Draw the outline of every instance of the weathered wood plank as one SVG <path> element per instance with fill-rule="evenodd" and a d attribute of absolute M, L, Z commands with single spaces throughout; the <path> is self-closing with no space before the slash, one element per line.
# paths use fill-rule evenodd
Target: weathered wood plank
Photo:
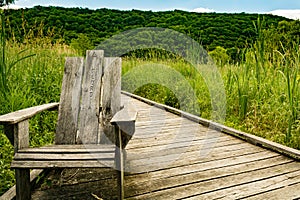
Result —
<path fill-rule="evenodd" d="M 226 158 L 236 157 L 239 156 L 246 155 L 263 151 L 263 149 L 254 149 L 250 147 L 243 149 L 236 149 L 237 146 L 243 145 L 242 143 L 237 145 L 233 145 L 229 147 L 220 147 L 208 152 L 209 154 L 204 150 L 204 155 L 201 154 L 201 151 L 194 151 L 181 153 L 177 154 L 173 154 L 157 157 L 134 160 L 134 159 L 130 160 L 126 166 L 130 169 L 128 170 L 135 173 L 150 172 L 158 170 L 162 170 L 167 168 L 171 168 L 186 165 L 190 165 L 194 163 L 202 162 L 206 162 L 214 160 L 220 160 Z M 129 158 L 130 153 L 128 153 Z"/>
<path fill-rule="evenodd" d="M 0 116 L 0 125 L 3 124 L 3 125 L 8 124 L 15 124 L 22 121 L 30 118 L 37 114 L 46 110 L 49 110 L 58 107 L 59 103 L 48 103 L 50 104 L 46 104 L 28 108 L 17 111 Z"/>
<path fill-rule="evenodd" d="M 85 160 L 81 161 L 46 161 L 48 162 L 42 161 L 13 161 L 11 165 L 11 168 L 22 168 L 35 169 L 54 168 L 97 168 L 110 167 L 114 167 L 114 160 Z"/>
<path fill-rule="evenodd" d="M 279 157 L 274 158 L 259 160 L 254 161 L 245 163 L 246 160 L 239 160 L 243 163 L 238 163 L 234 165 L 221 166 L 220 168 L 212 166 L 206 170 L 201 168 L 201 165 L 195 165 L 199 167 L 194 169 L 193 171 L 189 171 L 185 173 L 180 173 L 180 167 L 177 172 L 168 177 L 160 177 L 156 179 L 152 179 L 151 182 L 143 180 L 136 181 L 134 182 L 133 180 L 129 181 L 125 180 L 128 185 L 126 185 L 127 194 L 129 195 L 131 194 L 136 195 L 141 194 L 145 194 L 152 191 L 161 191 L 167 189 L 174 188 L 190 184 L 214 180 L 219 182 L 223 178 L 254 170 L 258 170 L 270 167 L 276 166 L 290 162 L 287 158 Z M 202 187 L 203 188 L 198 188 L 198 192 L 205 193 L 207 189 L 210 190 L 210 188 Z M 215 196 L 211 196 L 203 199 L 213 199 Z M 216 193 L 212 188 L 212 194 Z M 193 196 L 193 193 L 189 194 Z M 235 198 L 229 198 L 232 199 L 237 199 Z"/>
<path fill-rule="evenodd" d="M 295 177 L 299 177 L 300 175 L 300 170 L 292 172 L 288 173 L 286 173 L 281 175 L 268 178 L 245 184 L 219 190 L 212 193 L 201 195 L 201 198 L 212 199 L 241 199 L 256 195 L 256 194 L 263 193 L 270 191 L 276 190 L 283 187 L 294 184 L 299 183 L 299 180 L 292 179 Z M 278 195 L 277 194 L 277 199 L 279 199 Z M 197 199 L 196 197 L 192 199 Z M 282 199 L 286 199 L 288 198 L 284 198 Z M 300 189 L 299 187 L 298 190 Z M 299 192 L 298 195 L 300 194 Z"/>
<path fill-rule="evenodd" d="M 71 57 L 66 59 L 62 84 L 62 88 L 60 98 L 60 103 L 58 116 L 58 120 L 56 129 L 55 144 L 75 144 L 78 120 L 78 116 L 80 100 L 81 89 L 82 75 L 83 71 L 84 59 L 80 58 Z"/>
<path fill-rule="evenodd" d="M 104 74 L 102 79 L 101 98 L 101 104 L 102 110 L 100 118 L 100 143 L 115 143 L 115 137 L 112 125 L 110 123 L 111 120 L 116 113 L 120 110 L 121 104 L 121 68 L 122 64 L 121 62 L 121 58 L 115 58 L 111 57 L 104 59 Z"/>
<path fill-rule="evenodd" d="M 101 80 L 103 71 L 103 67 L 104 53 L 102 50 L 93 50 L 87 51 L 86 58 L 86 63 L 84 69 L 84 73 L 82 87 L 82 95 L 80 107 L 79 119 L 80 119 L 78 136 L 76 140 L 78 144 L 79 143 L 88 144 L 93 144 L 98 143 L 99 118 L 100 112 L 100 90 L 102 82 Z"/>
<path fill-rule="evenodd" d="M 19 149 L 28 148 L 29 146 L 29 120 L 25 120 L 25 121 L 20 122 L 17 124 L 12 125 L 15 127 L 13 129 L 14 133 L 14 152 L 17 153 Z"/>
<path fill-rule="evenodd" d="M 281 199 L 292 199 L 297 200 L 295 199 L 300 199 L 300 182 L 297 182 L 299 183 L 285 185 L 275 190 L 268 191 L 263 193 L 247 197 L 245 198 L 250 200 L 259 199 L 270 199 L 274 200 Z M 291 177 L 290 179 L 287 179 L 292 181 L 295 178 Z M 300 175 L 296 176 L 299 177 L 299 176 Z"/>
<path fill-rule="evenodd" d="M 299 170 L 299 164 L 295 162 L 290 162 L 284 165 L 278 165 L 257 170 L 253 170 L 251 169 L 242 173 L 238 173 L 234 175 L 221 177 L 217 179 L 211 179 L 204 181 L 199 180 L 196 182 L 189 182 L 189 184 L 184 184 L 178 187 L 167 188 L 163 190 L 153 192 L 138 196 L 133 197 L 128 199 L 175 199 L 184 198 L 197 195 L 200 195 L 217 190 L 228 187 L 233 187 L 238 185 L 265 179 L 272 177 L 281 175 Z"/>
<path fill-rule="evenodd" d="M 202 171 L 213 170 L 223 168 L 229 168 L 237 166 L 238 169 L 240 165 L 246 164 L 245 165 L 251 164 L 252 162 L 256 163 L 260 163 L 265 161 L 270 163 L 277 162 L 286 163 L 289 159 L 271 152 L 259 152 L 251 154 L 243 155 L 235 157 L 224 157 L 223 159 L 215 160 L 208 160 L 204 162 L 200 160 L 199 161 L 189 165 L 183 165 L 172 168 L 162 170 L 154 171 L 150 173 L 135 174 L 131 174 L 127 177 L 126 181 L 126 185 L 136 184 L 140 183 L 142 186 L 144 181 L 147 182 L 150 180 L 164 179 L 170 177 L 193 173 L 197 173 Z M 217 172 L 220 173 L 222 172 Z"/>
<path fill-rule="evenodd" d="M 237 137 L 255 145 L 258 145 L 268 149 L 270 149 L 284 155 L 291 157 L 295 159 L 300 160 L 300 151 L 295 149 L 291 148 L 285 146 L 265 139 L 257 136 L 240 131 L 234 129 L 202 118 L 168 106 L 161 104 L 130 93 L 123 91 L 122 90 L 122 94 L 123 94 L 138 100 L 150 105 L 155 106 L 162 109 L 180 116 L 188 119 L 195 122 L 203 125 L 212 129 L 214 129 L 233 136 Z"/>
<path fill-rule="evenodd" d="M 18 151 L 20 153 L 63 153 L 84 153 L 91 152 L 89 153 L 104 152 L 114 152 L 115 148 L 115 146 L 113 145 L 52 145 L 50 146 L 45 146 L 37 148 L 25 148 Z"/>
<path fill-rule="evenodd" d="M 129 153 L 127 157 L 129 160 L 133 159 L 135 160 L 149 158 L 153 157 L 154 154 L 156 158 L 157 157 L 160 157 L 166 155 L 174 154 L 187 153 L 185 152 L 199 151 L 199 155 L 201 151 L 206 151 L 205 149 L 219 148 L 219 147 L 232 145 L 236 145 L 236 150 L 239 149 L 243 149 L 248 147 L 246 146 L 238 146 L 238 145 L 243 143 L 234 143 L 230 140 L 218 141 L 218 143 L 216 143 L 213 138 L 212 140 L 207 140 L 193 141 L 189 142 L 172 144 L 154 148 L 146 149 L 133 149 L 127 150 Z"/>
<path fill-rule="evenodd" d="M 133 140 L 131 145 L 126 149 L 133 149 L 150 147 L 154 149 L 155 148 L 159 146 L 167 146 L 171 147 L 179 145 L 184 147 L 187 142 L 189 146 L 193 141 L 195 142 L 206 143 L 204 142 L 211 143 L 218 143 L 219 141 L 226 140 L 231 140 L 227 137 L 222 135 L 223 136 L 215 137 L 206 136 L 200 137 L 183 137 L 174 135 L 172 136 L 170 135 L 169 137 L 167 136 L 149 138 L 145 139 Z M 231 138 L 232 143 L 242 143 L 242 141 L 232 139 Z"/>
<path fill-rule="evenodd" d="M 114 152 L 99 152 L 101 153 L 96 152 L 76 153 L 59 153 L 61 152 L 55 153 L 51 152 L 49 153 L 43 152 L 41 153 L 17 153 L 14 157 L 14 161 L 22 160 L 43 161 L 47 162 L 52 160 L 57 161 L 61 160 L 62 161 L 71 160 L 75 160 L 80 162 L 83 160 L 97 160 L 114 159 Z"/>

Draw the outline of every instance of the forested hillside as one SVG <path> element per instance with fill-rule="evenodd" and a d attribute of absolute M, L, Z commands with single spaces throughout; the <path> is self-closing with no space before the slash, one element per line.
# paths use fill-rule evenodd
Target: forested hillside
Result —
<path fill-rule="evenodd" d="M 85 8 L 76 8 L 46 7 L 37 6 L 29 9 L 9 10 L 7 13 L 9 20 L 9 28 L 8 32 L 18 40 L 22 40 L 23 35 L 30 30 L 38 31 L 38 27 L 43 29 L 44 34 L 51 31 L 54 39 L 63 37 L 66 43 L 68 44 L 79 36 L 88 36 L 92 45 L 96 45 L 105 39 L 123 31 L 139 27 L 158 27 L 169 28 L 187 34 L 200 43 L 208 50 L 214 50 L 218 45 L 228 50 L 229 54 L 237 49 L 243 48 L 255 41 L 257 36 L 257 32 L 254 25 L 258 18 L 264 19 L 265 28 L 277 28 L 280 21 L 292 21 L 285 18 L 276 16 L 240 13 L 239 14 L 201 13 L 195 13 L 177 10 L 173 11 L 158 12 L 134 10 L 128 11 L 112 10 L 103 8 L 103 9 L 92 10 Z"/>

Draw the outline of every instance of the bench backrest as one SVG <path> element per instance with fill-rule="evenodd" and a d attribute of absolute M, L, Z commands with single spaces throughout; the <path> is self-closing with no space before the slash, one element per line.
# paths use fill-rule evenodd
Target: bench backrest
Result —
<path fill-rule="evenodd" d="M 121 98 L 121 58 L 104 58 L 104 52 L 101 50 L 92 50 L 87 52 L 85 62 L 84 58 L 70 57 L 66 59 L 61 93 L 55 141 L 56 144 L 91 144 L 114 142 L 113 128 L 110 124 L 110 120 L 116 112 L 120 110 Z"/>

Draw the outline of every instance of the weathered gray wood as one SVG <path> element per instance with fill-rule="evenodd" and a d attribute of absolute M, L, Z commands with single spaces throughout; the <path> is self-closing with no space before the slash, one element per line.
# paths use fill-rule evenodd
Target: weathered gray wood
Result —
<path fill-rule="evenodd" d="M 60 98 L 60 102 L 58 118 L 55 141 L 56 144 L 75 144 L 78 120 L 78 116 L 80 101 L 81 87 L 83 67 L 84 62 L 83 58 L 78 58 L 72 57 L 72 58 L 66 58 L 64 73 Z"/>
<path fill-rule="evenodd" d="M 15 171 L 16 185 L 16 194 L 17 200 L 28 200 L 31 198 L 30 183 L 30 170 L 28 169 L 16 169 Z M 14 139 L 14 150 L 15 156 L 19 149 L 28 148 L 29 146 L 29 120 L 25 120 L 13 125 Z"/>
<path fill-rule="evenodd" d="M 114 167 L 114 159 L 110 159 L 112 160 L 94 160 L 66 161 L 58 161 L 54 160 L 45 162 L 46 161 L 13 161 L 11 166 L 12 168 L 29 169 L 36 169 L 55 168 L 104 168 L 110 168 Z"/>
<path fill-rule="evenodd" d="M 15 198 L 16 196 L 16 186 L 14 186 L 12 187 L 0 197 L 0 200 L 10 200 Z M 39 169 L 38 169 L 36 170 L 32 170 L 30 173 L 30 180 L 32 186 L 32 182 L 44 171 Z"/>
<path fill-rule="evenodd" d="M 251 196 L 247 197 L 247 200 L 267 199 L 277 200 L 278 199 L 292 199 L 297 200 L 295 199 L 300 199 L 300 182 L 293 184 L 286 185 L 286 182 L 290 182 L 293 181 L 293 178 L 290 178 L 289 181 L 285 181 L 285 185 L 280 188 L 266 192 Z M 283 180 L 282 182 L 284 182 Z"/>
<path fill-rule="evenodd" d="M 13 125 L 14 143 L 14 153 L 17 153 L 18 151 L 18 150 L 29 147 L 29 120 L 25 120 L 25 121 L 20 122 L 17 124 Z"/>
<path fill-rule="evenodd" d="M 157 180 L 159 179 L 163 180 L 171 177 L 184 175 L 192 173 L 205 172 L 209 170 L 217 170 L 216 175 L 222 175 L 227 168 L 229 170 L 225 173 L 230 173 L 230 171 L 236 172 L 237 168 L 239 170 L 244 169 L 239 166 L 242 165 L 250 165 L 249 167 L 250 169 L 253 164 L 257 163 L 257 166 L 262 163 L 268 163 L 279 164 L 277 163 L 283 164 L 291 161 L 287 158 L 279 155 L 273 152 L 265 152 L 259 152 L 251 154 L 244 155 L 236 157 L 224 157 L 223 159 L 215 160 L 207 160 L 204 162 L 200 161 L 192 164 L 186 165 L 182 165 L 171 168 L 151 172 L 151 181 Z M 145 173 L 141 173 L 137 174 L 131 174 L 131 176 L 127 177 L 126 181 L 126 185 L 136 184 L 138 181 L 142 185 L 145 183 L 142 181 L 148 182 L 147 178 L 149 178 L 149 174 Z M 222 168 L 225 169 L 221 171 L 217 171 Z"/>
<path fill-rule="evenodd" d="M 277 165 L 265 168 L 262 168 L 258 170 L 253 170 L 245 171 L 242 173 L 237 173 L 233 175 L 229 176 L 222 176 L 217 179 L 207 179 L 207 181 L 202 181 L 198 178 L 198 182 L 190 182 L 190 184 L 183 184 L 179 186 L 157 191 L 158 192 L 153 192 L 143 195 L 137 196 L 131 199 L 179 199 L 189 197 L 189 196 L 200 195 L 222 189 L 228 187 L 233 187 L 242 184 L 246 184 L 252 182 L 270 178 L 275 176 L 279 176 L 299 169 L 299 164 L 294 162 L 290 162 L 283 165 Z M 181 179 L 185 180 L 183 176 Z M 211 175 L 207 174 L 209 176 Z"/>
<path fill-rule="evenodd" d="M 126 188 L 129 194 L 134 193 L 135 195 L 147 193 L 148 192 L 157 190 L 157 191 L 166 189 L 170 188 L 175 190 L 177 186 L 178 187 L 187 185 L 191 185 L 202 182 L 204 185 L 206 181 L 208 186 L 210 181 L 213 184 L 212 180 L 215 180 L 215 186 L 218 186 L 217 182 L 225 178 L 243 173 L 248 172 L 252 170 L 262 170 L 266 168 L 271 168 L 275 166 L 285 164 L 290 162 L 290 161 L 282 157 L 274 159 L 274 158 L 262 160 L 257 160 L 253 162 L 249 162 L 243 163 L 247 160 L 242 160 L 242 163 L 238 163 L 233 166 L 226 166 L 219 168 L 217 168 L 212 165 L 206 170 L 201 168 L 201 165 L 195 165 L 199 167 L 193 170 L 196 171 L 189 171 L 185 173 L 181 173 L 180 170 L 182 168 L 173 168 L 172 176 L 165 176 L 154 178 L 153 177 L 151 183 L 148 183 L 147 178 L 134 182 L 133 180 L 127 180 L 126 183 L 127 183 Z M 215 192 L 213 186 L 205 188 L 207 187 L 198 188 L 198 191 L 205 192 L 213 191 L 212 195 L 219 192 Z M 213 195 L 203 198 L 204 199 L 213 199 Z M 226 185 L 232 184 L 229 181 Z M 194 193 L 190 193 L 191 197 Z M 221 183 L 219 186 L 222 187 Z M 235 198 L 229 198 L 232 199 L 237 199 Z M 187 192 L 187 196 L 189 195 Z"/>
<path fill-rule="evenodd" d="M 202 158 L 200 151 L 197 152 L 197 145 L 201 148 L 201 140 L 205 140 L 207 128 L 200 128 L 199 133 L 195 134 L 195 140 L 191 140 L 191 148 L 188 148 L 188 136 L 176 143 L 175 148 L 169 142 L 168 137 L 172 137 L 171 132 L 178 132 L 179 135 L 188 135 L 195 130 L 191 123 L 185 126 L 176 125 L 176 121 L 180 123 L 181 120 L 173 120 L 170 124 L 167 120 L 165 124 L 169 126 L 166 130 L 159 132 L 159 123 L 163 123 L 161 116 L 166 116 L 164 119 L 169 119 L 171 115 L 165 114 L 166 110 L 158 110 L 137 100 L 131 100 L 138 112 L 140 107 L 143 111 L 138 116 L 136 124 L 136 131 L 127 148 L 128 152 L 126 166 L 135 168 L 126 173 L 124 185 L 126 199 L 176 199 L 185 198 L 204 199 L 212 199 L 209 195 L 216 194 L 216 198 L 226 198 L 227 192 L 234 198 L 245 197 L 245 195 L 251 195 L 257 192 L 268 192 L 272 196 L 258 196 L 253 199 L 282 199 L 286 197 L 297 198 L 300 180 L 299 171 L 299 164 L 292 159 L 271 151 L 247 143 L 241 140 L 226 134 L 220 133 L 222 139 L 213 146 L 212 151 Z M 68 182 L 68 189 L 63 185 L 64 190 L 59 186 L 46 191 L 38 190 L 39 195 L 36 199 L 48 198 L 50 196 L 57 199 L 63 199 L 71 196 L 75 198 L 82 199 L 83 191 L 78 183 L 75 181 L 72 183 Z M 87 183 L 88 187 L 93 188 L 98 191 L 97 196 L 104 199 L 112 198 L 101 194 L 112 192 L 111 185 L 115 186 L 115 182 L 108 178 L 106 184 L 95 184 L 94 179 Z M 159 140 L 166 140 L 165 146 L 159 145 L 155 145 L 156 142 L 155 137 Z M 172 161 L 172 155 L 180 158 L 170 165 L 166 163 Z M 282 187 L 281 193 L 266 191 L 269 189 L 276 191 L 278 187 Z M 213 130 L 213 135 L 208 141 L 218 137 Z M 180 148 L 187 153 L 179 154 Z M 146 149 L 142 146 L 143 141 L 147 145 Z M 35 167 L 44 163 L 34 163 Z M 75 180 L 83 175 L 75 176 Z M 71 147 L 67 144 L 66 151 Z M 142 144 L 140 146 L 134 143 L 137 142 Z M 191 125 L 191 130 L 188 129 L 188 125 Z M 152 127 L 150 122 L 155 122 Z M 152 116 L 150 112 L 155 112 Z M 130 148 L 132 144 L 135 148 Z M 114 189 L 113 194 L 117 194 Z M 179 116 L 172 115 L 175 118 Z M 151 149 L 151 143 L 154 145 Z M 152 154 L 152 158 L 148 156 Z"/>
<path fill-rule="evenodd" d="M 122 142 L 122 136 L 121 131 L 118 126 L 115 126 L 114 128 L 115 130 L 116 137 L 116 141 L 115 160 L 115 164 L 117 172 L 118 190 L 118 198 L 119 200 L 123 200 L 124 198 L 125 193 L 124 192 L 124 158 Z"/>
<path fill-rule="evenodd" d="M 76 153 L 59 153 L 61 152 L 56 153 L 50 152 L 52 153 L 48 153 L 42 152 L 44 153 L 17 153 L 14 157 L 14 161 L 23 160 L 28 160 L 45 161 L 45 162 L 53 160 L 59 161 L 59 160 L 63 161 L 68 160 L 76 160 L 80 161 L 85 160 L 97 160 L 114 159 L 114 152 L 99 152 L 101 153 L 96 152 Z"/>
<path fill-rule="evenodd" d="M 115 143 L 115 137 L 112 126 L 110 123 L 110 121 L 115 114 L 120 110 L 121 102 L 121 67 L 122 63 L 121 62 L 121 58 L 116 58 L 110 57 L 112 58 L 104 58 L 104 74 L 102 80 L 102 86 L 101 91 L 102 89 L 101 100 L 101 106 L 102 110 L 100 118 L 100 143 Z"/>
<path fill-rule="evenodd" d="M 242 156 L 254 153 L 262 152 L 262 150 L 249 148 L 243 148 L 235 149 L 240 145 L 232 145 L 228 147 L 219 147 L 213 150 L 209 153 L 207 157 L 201 157 L 200 150 L 186 151 L 182 150 L 182 152 L 178 153 L 164 155 L 156 157 L 151 157 L 153 158 L 145 157 L 144 159 L 140 159 L 134 160 L 136 159 L 129 158 L 130 152 L 128 152 L 128 159 L 130 159 L 129 166 L 131 171 L 136 173 L 147 172 L 158 170 L 161 170 L 167 168 L 171 168 L 183 165 L 188 165 L 199 162 L 206 162 L 214 160 L 219 160 L 224 158 L 228 158 Z M 163 149 L 161 150 L 167 151 L 167 149 Z"/>
<path fill-rule="evenodd" d="M 274 190 L 276 190 L 285 186 L 292 185 L 296 183 L 299 183 L 298 180 L 292 179 L 295 177 L 300 176 L 300 171 L 291 171 L 293 172 L 288 172 L 280 175 L 271 177 L 267 179 L 258 180 L 254 182 L 250 182 L 245 184 L 223 189 L 210 194 L 202 195 L 200 196 L 207 199 L 242 199 L 262 193 Z M 292 199 L 286 197 L 278 198 L 280 197 L 277 193 L 277 198 L 275 199 Z M 290 191 L 290 193 L 294 193 L 297 191 L 293 192 Z M 297 195 L 300 195 L 299 191 Z M 300 188 L 299 186 L 298 190 L 298 192 Z M 196 199 L 198 198 L 193 198 Z"/>
<path fill-rule="evenodd" d="M 168 106 L 143 98 L 137 95 L 132 94 L 124 91 L 122 91 L 122 94 L 124 94 L 128 96 L 156 107 L 163 109 L 167 111 L 186 118 L 190 120 L 203 125 L 212 129 L 214 129 L 222 132 L 242 139 L 253 144 L 264 147 L 265 148 L 270 149 L 284 155 L 291 157 L 300 161 L 300 151 L 292 148 L 287 147 L 283 145 L 267 140 L 257 136 L 240 131 L 234 129 L 202 118 Z"/>
<path fill-rule="evenodd" d="M 113 145 L 52 145 L 50 146 L 45 146 L 37 148 L 25 148 L 21 150 L 18 151 L 18 153 L 62 153 L 60 154 L 69 153 L 89 153 L 87 152 L 94 153 L 99 153 L 104 152 L 102 153 L 110 152 L 114 152 L 115 148 L 115 146 Z"/>
<path fill-rule="evenodd" d="M 104 53 L 102 50 L 93 50 L 91 51 L 87 51 L 86 58 L 86 62 L 85 66 L 82 87 L 82 95 L 80 107 L 79 122 L 79 126 L 78 130 L 79 130 L 77 139 L 77 143 L 90 144 L 94 143 L 98 143 L 98 139 L 99 137 L 98 133 L 99 125 L 100 105 L 100 101 L 101 79 L 103 71 Z"/>
<path fill-rule="evenodd" d="M 57 108 L 59 104 L 57 103 L 48 103 L 50 104 L 46 104 L 38 106 L 28 108 L 17 111 L 0 116 L 0 125 L 3 124 L 3 125 L 8 124 L 15 124 L 24 120 L 28 119 L 37 114 L 43 111 L 53 109 L 53 108 Z"/>
<path fill-rule="evenodd" d="M 30 170 L 28 169 L 17 169 L 15 170 L 16 184 L 16 199 L 19 200 L 30 200 L 31 198 L 31 194 L 30 177 Z"/>
<path fill-rule="evenodd" d="M 120 131 L 120 139 L 122 142 L 122 148 L 125 148 L 129 141 L 132 137 L 135 131 L 135 122 L 137 117 L 137 113 L 135 109 L 131 106 L 126 105 L 128 106 L 125 107 L 114 115 L 115 116 L 111 119 L 110 123 L 116 126 L 118 126 L 118 128 Z"/>
<path fill-rule="evenodd" d="M 137 118 L 137 111 L 131 106 L 127 106 L 125 107 L 114 115 L 110 122 L 113 124 L 116 124 L 124 122 L 135 122 Z"/>

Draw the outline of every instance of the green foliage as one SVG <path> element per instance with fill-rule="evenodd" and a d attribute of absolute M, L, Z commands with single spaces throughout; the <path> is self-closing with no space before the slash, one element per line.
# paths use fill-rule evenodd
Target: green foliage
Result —
<path fill-rule="evenodd" d="M 6 96 L 0 95 L 0 115 L 24 108 L 51 102 L 58 102 L 60 93 L 61 83 L 65 56 L 75 55 L 74 51 L 64 44 L 56 43 L 52 44 L 48 37 L 40 38 L 34 38 L 34 39 L 21 44 L 11 40 L 7 43 L 6 49 L 7 61 L 10 62 L 17 58 L 22 49 L 27 49 L 27 54 L 35 54 L 36 56 L 28 58 L 16 63 L 11 69 L 10 76 L 7 76 L 7 83 L 9 91 Z M 46 112 L 36 116 L 30 120 L 30 146 L 39 146 L 52 143 L 55 131 L 55 125 L 57 117 L 57 112 Z M 10 164 L 13 154 L 13 147 L 3 132 L 3 127 L 0 126 L 0 183 L 0 195 L 14 184 L 14 171 L 10 169 Z M 38 40 L 40 43 L 29 42 Z M 28 34 L 27 39 L 32 38 Z"/>
<path fill-rule="evenodd" d="M 2 7 L 10 4 L 15 2 L 15 0 L 0 0 L 0 7 Z"/>
<path fill-rule="evenodd" d="M 222 47 L 218 46 L 214 49 L 215 50 L 209 52 L 209 54 L 213 59 L 218 66 L 222 66 L 229 63 L 230 62 L 230 58 L 228 54 L 227 55 L 227 50 Z"/>
<path fill-rule="evenodd" d="M 55 29 L 54 38 L 60 38 L 61 34 L 67 45 L 71 43 L 73 39 L 77 39 L 80 33 L 86 35 L 91 41 L 94 46 L 96 46 L 106 39 L 121 32 L 140 27 L 159 27 L 172 29 L 188 35 L 195 40 L 200 42 L 207 50 L 214 50 L 218 45 L 226 49 L 233 48 L 241 49 L 256 41 L 257 33 L 253 25 L 253 21 L 256 21 L 258 16 L 264 16 L 265 23 L 268 28 L 273 26 L 277 27 L 280 21 L 289 19 L 281 17 L 270 15 L 247 14 L 243 13 L 232 14 L 224 13 L 196 13 L 181 11 L 181 10 L 158 12 L 133 10 L 129 11 L 111 10 L 106 8 L 93 10 L 82 8 L 76 8 L 48 7 L 34 6 L 36 7 L 8 11 L 10 22 L 11 31 L 9 33 L 14 35 L 16 39 L 22 41 L 24 35 L 37 24 L 44 23 L 44 32 Z"/>
<path fill-rule="evenodd" d="M 74 39 L 71 40 L 71 42 L 70 46 L 74 49 L 79 53 L 79 55 L 85 56 L 86 52 L 86 50 L 90 50 L 95 48 L 92 43 L 88 36 L 84 34 L 82 34 L 82 33 L 78 35 L 78 38 Z"/>

